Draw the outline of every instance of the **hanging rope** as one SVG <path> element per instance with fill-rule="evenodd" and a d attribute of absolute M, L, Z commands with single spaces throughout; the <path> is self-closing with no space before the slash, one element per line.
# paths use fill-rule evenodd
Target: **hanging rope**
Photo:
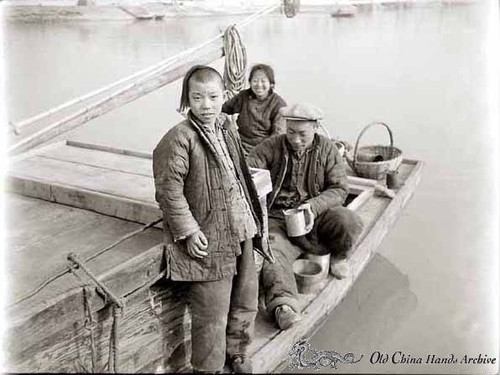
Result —
<path fill-rule="evenodd" d="M 247 57 L 246 50 L 242 42 L 238 31 L 234 25 L 230 25 L 224 33 L 224 53 L 225 57 L 224 72 L 224 81 L 228 96 L 229 99 L 236 95 L 240 91 L 245 87 L 245 78 L 247 67 Z"/>
<path fill-rule="evenodd" d="M 84 298 L 84 302 L 86 318 L 85 320 L 84 327 L 89 331 L 90 339 L 91 363 L 92 367 L 91 368 L 91 373 L 96 373 L 97 365 L 97 354 L 95 346 L 95 340 L 94 331 L 97 325 L 93 316 L 91 303 L 92 293 L 92 289 L 88 286 L 83 287 Z"/>
<path fill-rule="evenodd" d="M 120 324 L 119 324 L 122 313 L 122 308 L 114 304 L 112 307 L 113 311 L 113 321 L 112 330 L 110 335 L 109 356 L 108 362 L 109 366 L 109 370 L 115 373 L 120 373 L 119 368 L 119 361 L 118 363 L 119 355 L 119 330 Z"/>
<path fill-rule="evenodd" d="M 76 268 L 82 270 L 96 285 L 98 290 L 102 291 L 110 302 L 112 306 L 113 318 L 113 325 L 110 333 L 109 354 L 109 361 L 108 359 L 109 370 L 115 373 L 119 372 L 118 362 L 119 356 L 119 336 L 120 320 L 125 302 L 121 298 L 117 296 L 86 267 L 81 259 L 75 253 L 70 253 L 68 256 L 68 260 L 72 263 L 71 268 L 73 273 Z M 93 367 L 95 364 L 95 358 L 93 358 Z M 90 308 L 89 304 L 86 305 Z"/>
<path fill-rule="evenodd" d="M 300 6 L 300 0 L 283 0 L 283 10 L 287 18 L 292 18 L 298 13 Z"/>

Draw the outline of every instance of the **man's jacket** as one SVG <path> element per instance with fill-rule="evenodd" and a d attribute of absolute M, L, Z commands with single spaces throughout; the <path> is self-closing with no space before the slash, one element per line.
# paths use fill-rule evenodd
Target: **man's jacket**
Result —
<path fill-rule="evenodd" d="M 307 188 L 310 198 L 306 202 L 310 203 L 312 211 L 316 217 L 328 208 L 338 206 L 343 204 L 349 192 L 348 183 L 343 160 L 335 144 L 326 137 L 316 134 L 312 146 L 307 177 Z M 248 165 L 252 167 L 270 170 L 273 190 L 268 196 L 268 209 L 271 209 L 283 183 L 288 164 L 292 162 L 286 142 L 286 134 L 269 138 L 254 148 L 247 158 Z"/>
<path fill-rule="evenodd" d="M 233 275 L 236 269 L 236 257 L 241 254 L 239 238 L 228 217 L 229 189 L 228 178 L 220 158 L 200 127 L 193 121 L 186 119 L 168 131 L 153 151 L 153 170 L 156 192 L 155 196 L 163 212 L 164 237 L 167 268 L 167 276 L 174 280 L 197 281 L 217 280 Z M 254 248 L 264 252 L 262 238 L 263 214 L 255 188 L 248 168 L 243 157 L 241 145 L 236 128 L 232 125 L 225 115 L 221 114 L 220 119 L 223 123 L 223 134 L 239 180 L 242 185 L 258 228 L 258 234 L 254 238 Z M 199 230 L 204 233 L 208 241 L 208 255 L 201 259 L 193 259 L 187 252 L 185 239 Z M 270 251 L 266 245 L 266 254 Z"/>

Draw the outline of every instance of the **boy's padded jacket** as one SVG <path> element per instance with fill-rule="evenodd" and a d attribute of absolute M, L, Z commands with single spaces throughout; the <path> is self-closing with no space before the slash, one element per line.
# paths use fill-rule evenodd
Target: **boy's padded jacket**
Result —
<path fill-rule="evenodd" d="M 167 277 L 174 280 L 195 281 L 206 281 L 219 280 L 234 274 L 236 269 L 236 258 L 241 252 L 239 240 L 232 229 L 227 210 L 229 196 L 227 178 L 221 162 L 199 126 L 188 118 L 168 131 L 153 151 L 153 170 L 156 192 L 155 196 L 163 212 L 164 238 L 167 269 Z M 223 123 L 223 133 L 239 179 L 244 189 L 258 228 L 258 235 L 254 237 L 254 248 L 269 254 L 268 246 L 261 235 L 263 224 L 263 214 L 249 170 L 243 158 L 241 146 L 236 128 L 222 113 L 218 119 Z M 185 239 L 200 229 L 208 240 L 208 255 L 200 260 L 188 256 Z"/>

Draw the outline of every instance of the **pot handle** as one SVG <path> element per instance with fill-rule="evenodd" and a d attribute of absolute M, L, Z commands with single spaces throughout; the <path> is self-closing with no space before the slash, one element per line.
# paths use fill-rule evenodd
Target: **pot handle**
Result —
<path fill-rule="evenodd" d="M 357 138 L 354 151 L 353 158 L 353 165 L 355 170 L 356 168 L 357 157 L 359 141 L 360 141 L 362 135 L 371 127 L 375 125 L 380 125 L 384 126 L 387 130 L 389 134 L 390 140 L 390 146 L 393 147 L 393 136 L 392 132 L 390 128 L 386 123 L 382 122 L 375 121 L 365 126 L 360 133 Z"/>

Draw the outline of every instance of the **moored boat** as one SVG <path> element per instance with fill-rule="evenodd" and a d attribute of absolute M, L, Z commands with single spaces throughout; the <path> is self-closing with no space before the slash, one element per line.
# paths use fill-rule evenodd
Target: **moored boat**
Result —
<path fill-rule="evenodd" d="M 224 55 L 219 36 L 186 54 L 170 59 L 139 75 L 115 92 L 61 119 L 39 132 L 27 137 L 10 149 L 15 152 L 25 152 L 12 158 L 8 180 L 10 192 L 7 198 L 11 215 L 8 225 L 9 266 L 7 278 L 10 282 L 6 337 L 6 361 L 8 372 L 189 372 L 190 333 L 190 316 L 185 302 L 183 286 L 164 279 L 162 234 L 158 219 L 162 216 L 155 201 L 150 153 L 115 149 L 103 146 L 64 141 L 37 149 L 33 147 L 177 79 L 193 64 L 210 62 Z M 301 339 L 309 337 L 340 302 L 368 262 L 413 193 L 420 177 L 423 163 L 404 159 L 399 170 L 400 185 L 391 197 L 377 195 L 377 181 L 356 177 L 351 170 L 349 179 L 351 194 L 346 205 L 360 214 L 366 229 L 350 261 L 351 277 L 342 281 L 328 277 L 315 294 L 300 295 L 304 319 L 290 330 L 281 331 L 263 310 L 258 313 L 255 338 L 250 350 L 256 373 L 274 371 L 287 364 L 287 351 Z M 254 170 L 253 177 L 262 202 L 271 188 L 267 171 Z"/>
<path fill-rule="evenodd" d="M 64 273 L 32 296 L 9 308 L 7 332 L 7 370 L 13 372 L 71 372 L 116 370 L 120 372 L 168 372 L 189 371 L 189 336 L 190 318 L 180 285 L 164 280 L 162 261 L 163 251 L 161 229 L 154 226 L 144 230 L 140 223 L 154 222 L 161 214 L 154 201 L 154 189 L 149 154 L 69 142 L 61 142 L 31 152 L 13 161 L 9 180 L 11 192 L 9 196 L 10 210 L 13 214 L 8 227 L 8 242 L 15 257 L 16 267 L 9 267 L 13 301 L 17 300 L 52 275 Z M 365 230 L 355 252 L 349 260 L 352 276 L 347 279 L 339 280 L 329 276 L 316 294 L 300 295 L 304 319 L 290 330 L 281 331 L 263 310 L 258 313 L 255 338 L 250 351 L 256 372 L 270 372 L 287 365 L 287 351 L 301 339 L 310 337 L 343 298 L 368 262 L 413 193 L 420 177 L 422 162 L 404 160 L 399 171 L 400 184 L 393 199 L 375 194 L 376 181 L 350 175 L 349 180 L 351 193 L 347 206 L 359 213 L 365 225 Z M 257 170 L 252 173 L 262 199 L 270 190 L 268 174 Z M 67 259 L 68 253 L 75 253 L 82 266 L 76 267 Z M 137 233 L 105 251 L 117 238 L 127 238 L 127 232 Z M 112 301 L 113 296 L 123 303 L 119 309 Z"/>

